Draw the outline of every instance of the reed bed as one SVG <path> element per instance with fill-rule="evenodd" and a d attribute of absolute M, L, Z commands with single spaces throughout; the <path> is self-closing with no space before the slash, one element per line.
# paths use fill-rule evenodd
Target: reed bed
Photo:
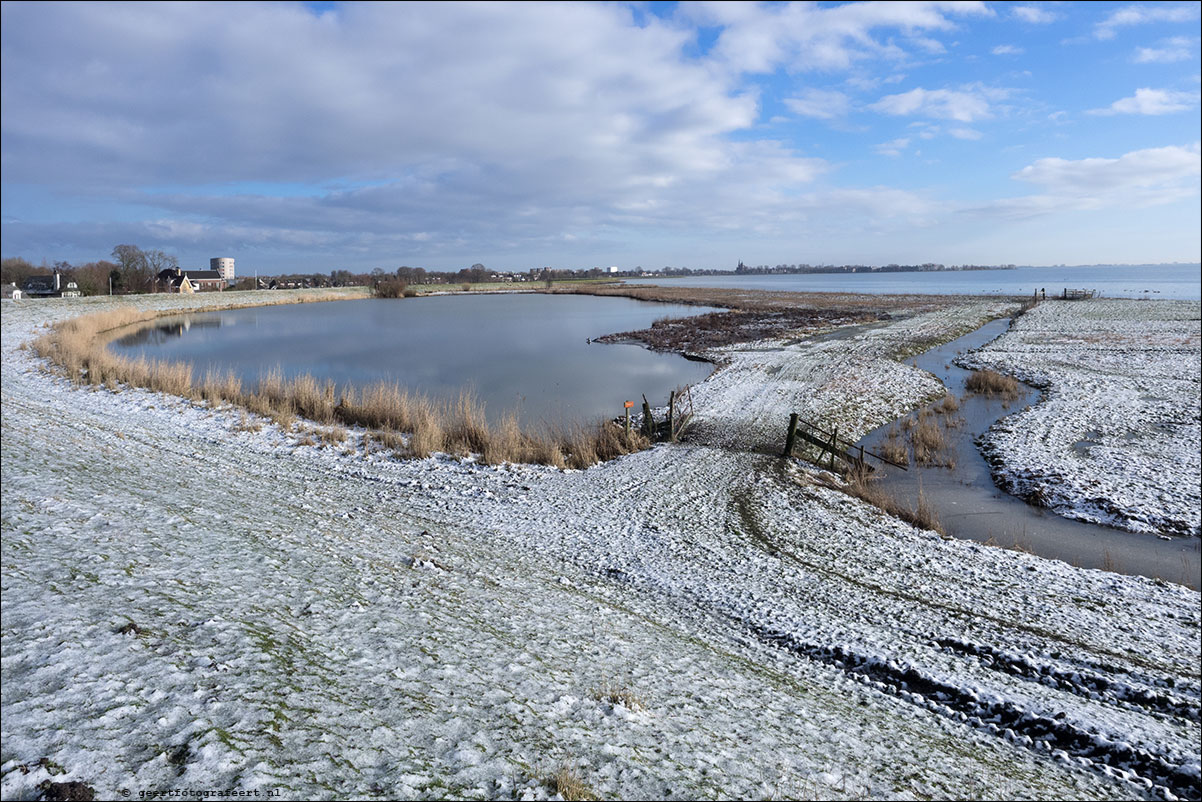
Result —
<path fill-rule="evenodd" d="M 114 388 L 125 384 L 205 402 L 214 407 L 230 404 L 272 420 L 289 432 L 300 417 L 331 428 L 314 442 L 341 443 L 348 437 L 343 426 L 364 428 L 364 451 L 387 449 L 402 456 L 423 458 L 437 452 L 461 455 L 478 454 L 483 462 L 494 465 L 509 462 L 580 468 L 647 448 L 651 441 L 610 421 L 567 429 L 523 430 L 512 415 L 493 425 L 485 417 L 484 404 L 468 390 L 449 403 L 407 391 L 394 383 L 378 383 L 365 388 L 339 390 L 333 382 L 304 375 L 287 379 L 279 368 L 266 371 L 251 389 L 232 373 L 210 370 L 198 379 L 188 364 L 121 356 L 110 351 L 106 345 L 127 327 L 152 321 L 160 314 L 140 312 L 130 307 L 79 317 L 63 322 L 33 342 L 33 349 L 77 385 Z M 251 430 L 244 416 L 238 430 Z"/>
<path fill-rule="evenodd" d="M 912 504 L 907 504 L 890 494 L 874 482 L 867 472 L 852 471 L 841 483 L 822 478 L 818 479 L 820 484 L 859 499 L 879 508 L 887 514 L 905 521 L 915 526 L 935 532 L 946 538 L 946 532 L 920 486 L 916 498 Z"/>
<path fill-rule="evenodd" d="M 987 369 L 973 372 L 965 382 L 965 387 L 969 392 L 978 394 L 996 396 L 1011 400 L 1017 399 L 1021 394 L 1018 382 L 1012 378 Z"/>
<path fill-rule="evenodd" d="M 892 462 L 902 465 L 908 465 L 908 451 L 896 424 L 891 426 L 880 446 L 881 455 Z"/>
<path fill-rule="evenodd" d="M 934 406 L 934 411 L 939 414 L 945 414 L 949 415 L 958 411 L 960 407 L 960 403 L 954 394 L 947 393 L 939 403 Z"/>

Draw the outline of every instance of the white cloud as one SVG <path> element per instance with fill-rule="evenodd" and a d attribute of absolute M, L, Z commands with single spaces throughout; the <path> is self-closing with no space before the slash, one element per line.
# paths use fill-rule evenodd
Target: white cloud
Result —
<path fill-rule="evenodd" d="M 849 3 L 828 7 L 805 3 L 771 4 L 728 2 L 681 4 L 680 13 L 698 24 L 723 27 L 712 51 L 716 59 L 734 72 L 765 73 L 782 66 L 798 70 L 847 68 L 860 61 L 872 58 L 897 59 L 905 55 L 898 42 L 889 37 L 878 40 L 874 35 L 877 30 L 899 30 L 906 35 L 904 40 L 927 52 L 942 52 L 943 45 L 924 33 L 953 31 L 956 27 L 953 17 L 993 15 L 988 6 L 982 2 Z"/>
<path fill-rule="evenodd" d="M 879 154 L 897 157 L 910 145 L 910 138 L 899 138 L 886 142 L 875 145 L 873 149 Z"/>
<path fill-rule="evenodd" d="M 944 89 L 932 90 L 917 88 L 904 93 L 885 96 L 869 107 L 875 110 L 895 116 L 919 115 L 940 119 L 948 119 L 966 123 L 993 116 L 990 102 L 1002 99 L 1009 94 L 1009 90 L 986 87 L 977 83 L 955 90 Z"/>
<path fill-rule="evenodd" d="M 790 110 L 799 115 L 824 119 L 831 119 L 846 115 L 850 106 L 850 99 L 842 92 L 827 90 L 809 89 L 804 91 L 797 97 L 785 99 L 784 103 Z"/>
<path fill-rule="evenodd" d="M 978 140 L 982 138 L 983 134 L 975 129 L 964 127 L 956 127 L 948 130 L 948 134 L 955 138 L 963 140 Z"/>
<path fill-rule="evenodd" d="M 1091 158 L 1076 160 L 1057 158 L 1040 159 L 1012 175 L 1013 179 L 1037 185 L 1043 190 L 1041 194 L 998 201 L 973 211 L 1018 218 L 1065 210 L 1093 210 L 1111 207 L 1136 208 L 1169 203 L 1199 194 L 1198 178 L 1202 173 L 1202 147 L 1196 142 L 1188 146 L 1172 146 L 1128 152 L 1117 158 Z"/>
<path fill-rule="evenodd" d="M 717 216 L 728 226 L 758 218 L 776 198 L 797 192 L 827 167 L 774 141 L 738 142 L 730 134 L 751 129 L 759 114 L 758 99 L 709 65 L 682 56 L 690 34 L 674 23 L 651 20 L 636 26 L 629 8 L 613 5 L 348 5 L 318 16 L 301 5 L 243 3 L 217 15 L 209 7 L 180 4 L 42 6 L 4 4 L 3 92 L 4 180 L 62 188 L 70 195 L 108 196 L 115 185 L 143 190 L 133 202 L 214 227 L 322 231 L 331 243 L 355 237 L 388 243 L 428 231 L 430 250 L 467 239 L 483 250 L 495 243 L 538 238 L 591 226 L 685 226 Z M 318 185 L 335 181 L 371 187 L 306 197 L 267 198 L 281 185 Z M 719 216 L 699 200 L 713 193 L 726 207 Z M 632 200 L 656 213 L 632 214 Z"/>
<path fill-rule="evenodd" d="M 1186 110 L 1197 104 L 1199 99 L 1197 94 L 1193 94 L 1160 89 L 1141 88 L 1136 90 L 1134 96 L 1117 100 L 1108 108 L 1088 110 L 1088 114 L 1107 116 L 1119 114 L 1163 115 Z"/>
<path fill-rule="evenodd" d="M 1000 45 L 993 48 L 991 52 L 995 55 L 1019 55 L 1025 52 L 1022 47 L 1011 45 Z"/>
<path fill-rule="evenodd" d="M 1111 12 L 1104 20 L 1096 24 L 1094 30 L 1095 37 L 1102 40 L 1113 39 L 1120 28 L 1157 22 L 1167 22 L 1171 23 L 1195 21 L 1200 17 L 1198 3 L 1187 3 L 1152 6 L 1140 5 L 1129 5 Z"/>
<path fill-rule="evenodd" d="M 1011 7 L 1011 14 L 1022 21 L 1031 24 L 1047 24 L 1057 19 L 1058 15 L 1039 6 L 1023 5 Z"/>
<path fill-rule="evenodd" d="M 1189 60 L 1193 54 L 1193 46 L 1196 41 L 1185 37 L 1172 37 L 1159 43 L 1157 47 L 1138 47 L 1134 59 L 1135 63 L 1172 63 Z"/>
<path fill-rule="evenodd" d="M 1015 173 L 1012 178 L 1040 185 L 1046 190 L 1059 194 L 1087 194 L 1111 192 L 1140 187 L 1164 186 L 1196 178 L 1202 173 L 1199 142 L 1188 146 L 1173 146 L 1129 152 L 1118 158 L 1090 158 L 1079 160 L 1048 158 L 1041 159 Z"/>

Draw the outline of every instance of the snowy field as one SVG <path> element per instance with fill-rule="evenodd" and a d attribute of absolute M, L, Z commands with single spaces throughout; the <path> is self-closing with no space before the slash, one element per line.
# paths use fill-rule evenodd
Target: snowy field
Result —
<path fill-rule="evenodd" d="M 979 300 L 834 338 L 724 348 L 729 365 L 693 392 L 699 419 L 688 443 L 659 447 L 581 472 L 526 466 L 489 467 L 443 457 L 404 462 L 351 441 L 336 446 L 303 446 L 302 434 L 246 425 L 241 413 L 139 391 L 82 390 L 44 373 L 21 345 L 48 322 L 109 305 L 100 299 L 3 304 L 1 796 L 36 799 L 48 783 L 84 782 L 102 798 L 145 798 L 155 792 L 279 794 L 280 798 L 552 798 L 556 776 L 574 775 L 588 794 L 617 798 L 1200 798 L 1200 594 L 1165 582 L 1090 570 L 920 531 L 813 481 L 812 471 L 776 458 L 790 410 L 834 425 L 850 440 L 940 391 L 932 377 L 893 359 L 918 340 L 953 336 L 1004 310 L 999 302 Z M 150 296 L 139 305 L 212 303 L 215 298 Z"/>
<path fill-rule="evenodd" d="M 1198 301 L 1161 301 L 1100 300 L 1087 302 L 1048 302 L 1023 315 L 1006 334 L 969 358 L 967 367 L 991 367 L 1045 389 L 1046 397 L 1042 404 L 1000 421 L 989 433 L 984 447 L 1001 485 L 1018 496 L 1035 497 L 1061 515 L 1142 532 L 1199 536 L 1202 525 L 1202 314 Z"/>

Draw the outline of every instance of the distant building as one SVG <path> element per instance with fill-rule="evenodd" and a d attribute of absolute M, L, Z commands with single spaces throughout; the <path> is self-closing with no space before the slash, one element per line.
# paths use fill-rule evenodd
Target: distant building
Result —
<path fill-rule="evenodd" d="M 76 282 L 65 278 L 59 271 L 55 270 L 52 275 L 37 275 L 28 277 L 24 283 L 23 288 L 24 293 L 32 298 L 37 297 L 80 297 L 81 293 Z"/>
<path fill-rule="evenodd" d="M 617 266 L 610 266 L 607 271 L 611 274 L 615 274 L 619 272 L 619 267 Z"/>
<path fill-rule="evenodd" d="M 218 270 L 200 270 L 198 271 L 182 271 L 196 291 L 220 291 L 226 289 L 227 281 Z"/>
<path fill-rule="evenodd" d="M 221 257 L 210 258 L 210 270 L 219 273 L 224 280 L 229 284 L 235 283 L 235 258 Z"/>
<path fill-rule="evenodd" d="M 195 290 L 188 276 L 177 267 L 161 270 L 156 277 L 156 291 L 172 293 L 192 294 Z"/>

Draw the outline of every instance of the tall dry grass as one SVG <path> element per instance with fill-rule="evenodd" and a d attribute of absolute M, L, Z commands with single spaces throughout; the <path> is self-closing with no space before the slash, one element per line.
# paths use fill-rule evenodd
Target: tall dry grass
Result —
<path fill-rule="evenodd" d="M 212 405 L 233 404 L 270 420 L 290 431 L 299 417 L 332 427 L 348 426 L 365 428 L 364 452 L 369 454 L 373 443 L 405 456 L 423 458 L 437 452 L 465 455 L 478 454 L 484 463 L 525 462 L 560 467 L 583 468 L 649 447 L 649 440 L 608 421 L 589 427 L 524 431 L 512 415 L 490 426 L 481 401 L 469 390 L 450 402 L 440 402 L 406 390 L 393 383 L 379 383 L 360 389 L 339 390 L 333 382 L 304 375 L 288 379 L 278 367 L 264 372 L 254 387 L 246 387 L 235 374 L 209 370 L 198 380 L 188 364 L 119 356 L 108 349 L 108 343 L 129 327 L 154 320 L 160 314 L 140 312 L 130 307 L 74 318 L 56 326 L 32 343 L 35 351 L 75 383 L 111 387 L 120 384 L 205 401 Z M 345 433 L 319 438 L 326 442 L 342 442 Z"/>
<path fill-rule="evenodd" d="M 958 411 L 960 407 L 960 403 L 954 394 L 947 393 L 941 401 L 941 402 L 934 406 L 934 412 L 942 414 L 950 414 Z"/>
<path fill-rule="evenodd" d="M 1012 378 L 987 369 L 973 372 L 966 380 L 965 387 L 970 392 L 978 394 L 997 396 L 1010 400 L 1017 399 L 1021 394 L 1018 382 Z"/>
<path fill-rule="evenodd" d="M 875 506 L 892 516 L 898 518 L 918 527 L 946 536 L 946 532 L 920 486 L 913 504 L 907 504 L 890 494 L 874 483 L 866 472 L 852 472 L 843 485 L 830 484 L 826 485 Z"/>
<path fill-rule="evenodd" d="M 908 450 L 895 423 L 890 428 L 880 446 L 881 455 L 892 462 L 901 465 L 908 465 Z"/>

